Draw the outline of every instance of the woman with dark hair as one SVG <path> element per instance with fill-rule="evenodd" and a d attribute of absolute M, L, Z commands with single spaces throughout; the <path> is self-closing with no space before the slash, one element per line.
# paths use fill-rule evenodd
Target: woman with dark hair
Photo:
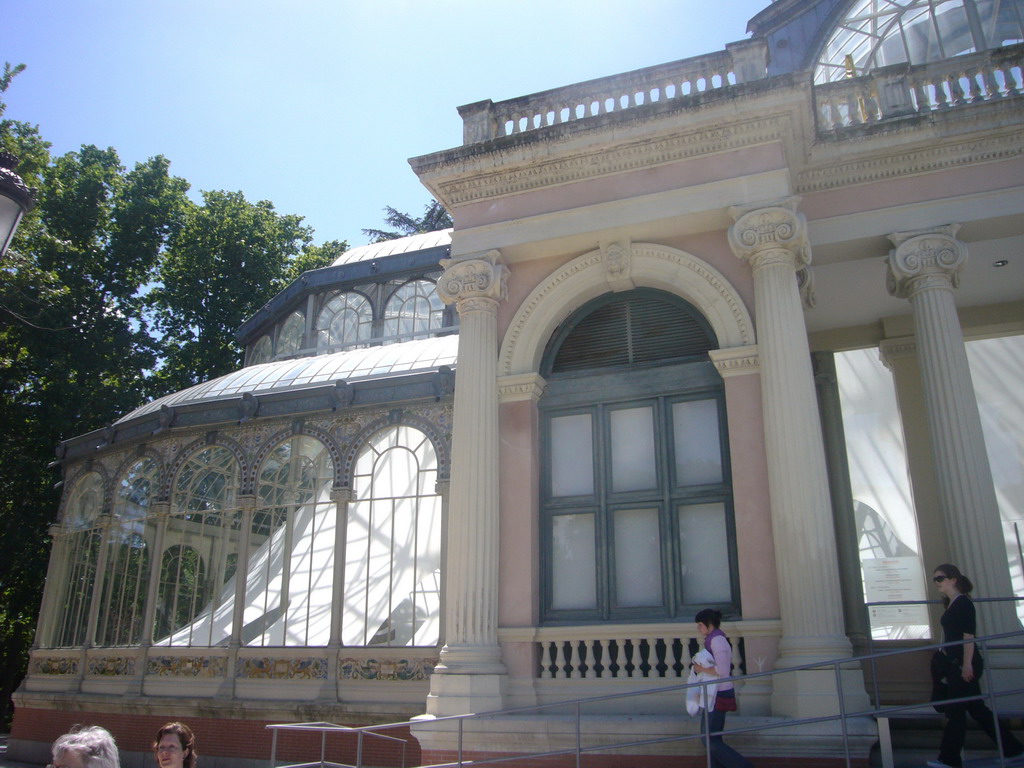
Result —
<path fill-rule="evenodd" d="M 694 662 L 693 667 L 700 673 L 722 678 L 726 678 L 732 676 L 732 649 L 727 637 L 720 627 L 722 616 L 721 612 L 713 609 L 703 609 L 694 616 L 698 632 L 704 640 L 704 648 L 714 657 L 714 666 L 705 667 Z M 708 732 L 715 734 L 724 730 L 726 713 L 737 709 L 734 686 L 732 682 L 718 682 L 713 709 L 708 710 L 706 721 L 702 718 L 702 733 Z M 725 744 L 721 732 L 709 738 L 712 765 L 722 768 L 752 768 L 752 763 L 731 747 Z M 709 731 L 705 731 L 705 723 Z"/>
<path fill-rule="evenodd" d="M 933 580 L 942 596 L 946 609 L 941 618 L 944 644 L 974 639 L 977 633 L 975 607 L 968 594 L 973 590 L 973 583 L 954 564 L 941 564 L 934 569 Z M 995 717 L 981 698 L 972 701 L 941 705 L 948 719 L 941 742 L 938 759 L 927 763 L 933 768 L 962 768 L 961 754 L 966 734 L 966 719 L 968 712 L 991 739 L 998 744 Z M 983 672 L 983 662 L 973 642 L 942 648 L 944 675 L 947 685 L 947 697 L 951 699 L 981 695 L 980 678 Z M 1003 723 L 998 723 L 1003 753 L 1006 757 L 1014 757 L 1024 754 L 1024 746 L 1014 737 Z"/>
<path fill-rule="evenodd" d="M 178 722 L 171 722 L 160 728 L 153 745 L 157 760 L 158 768 L 195 768 L 197 756 L 195 749 L 195 738 L 190 728 L 185 724 Z"/>

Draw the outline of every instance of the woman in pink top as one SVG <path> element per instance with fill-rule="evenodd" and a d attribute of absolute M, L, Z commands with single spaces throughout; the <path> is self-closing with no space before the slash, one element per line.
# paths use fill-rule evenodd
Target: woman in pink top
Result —
<path fill-rule="evenodd" d="M 752 768 L 752 763 L 735 750 L 724 743 L 721 733 L 724 729 L 726 712 L 737 710 L 734 686 L 731 681 L 718 683 L 717 693 L 713 710 L 708 712 L 706 720 L 702 719 L 702 733 L 706 733 L 705 726 L 710 730 L 710 748 L 712 765 L 722 768 Z M 704 640 L 704 646 L 714 657 L 715 663 L 713 667 L 702 667 L 694 662 L 694 668 L 699 672 L 723 678 L 732 676 L 732 651 L 731 646 L 725 634 L 720 628 L 722 615 L 720 611 L 705 608 L 696 614 L 695 619 L 698 632 Z"/>

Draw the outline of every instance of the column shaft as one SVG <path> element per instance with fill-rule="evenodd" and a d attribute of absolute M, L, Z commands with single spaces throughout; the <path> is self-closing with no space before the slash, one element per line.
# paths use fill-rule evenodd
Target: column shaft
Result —
<path fill-rule="evenodd" d="M 955 237 L 958 227 L 951 225 L 927 231 L 894 234 L 889 237 L 897 246 L 888 257 L 890 293 L 910 300 L 912 307 L 941 508 L 951 540 L 948 545 L 956 564 L 973 579 L 979 594 L 992 597 L 1013 595 L 999 510 L 963 336 L 953 295 L 967 257 L 967 248 Z M 1020 628 L 1011 603 L 988 611 L 985 632 L 1010 632 Z"/>

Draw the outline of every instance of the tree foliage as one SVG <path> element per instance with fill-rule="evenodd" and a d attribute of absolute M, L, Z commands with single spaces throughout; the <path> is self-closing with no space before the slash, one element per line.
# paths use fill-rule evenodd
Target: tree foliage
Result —
<path fill-rule="evenodd" d="M 417 234 L 435 231 L 452 227 L 453 223 L 450 215 L 438 201 L 433 200 L 425 206 L 423 216 L 417 218 L 402 212 L 390 206 L 385 207 L 385 223 L 393 229 L 387 230 L 369 228 L 361 231 L 371 239 L 371 243 L 377 243 Z"/>
<path fill-rule="evenodd" d="M 166 390 L 180 389 L 240 367 L 242 351 L 234 341 L 235 330 L 283 287 L 290 264 L 311 241 L 312 229 L 301 224 L 301 216 L 278 215 L 270 202 L 249 203 L 240 192 L 203 192 L 203 206 L 189 206 L 181 229 L 171 239 L 158 271 L 158 285 L 149 293 L 148 301 L 155 313 L 157 327 L 163 334 L 164 359 L 156 375 Z"/>
<path fill-rule="evenodd" d="M 0 561 L 0 731 L 8 724 L 10 696 L 21 680 L 33 638 L 49 550 L 47 527 L 58 515 L 60 476 L 51 465 L 57 442 L 111 423 L 152 397 L 217 376 L 237 366 L 242 356 L 232 334 L 242 321 L 302 271 L 330 263 L 348 247 L 343 241 L 311 246 L 312 232 L 298 216 L 277 214 L 269 202 L 248 203 L 240 192 L 203 192 L 201 205 L 189 200 L 187 181 L 171 174 L 169 161 L 161 155 L 125 169 L 115 149 L 91 146 L 53 158 L 36 125 L 5 119 L 3 95 L 23 66 L 6 65 L 0 76 L 0 147 L 20 156 L 19 175 L 38 190 L 38 204 L 23 220 L 0 269 L 0 431 L 0 536 L 7 547 Z"/>

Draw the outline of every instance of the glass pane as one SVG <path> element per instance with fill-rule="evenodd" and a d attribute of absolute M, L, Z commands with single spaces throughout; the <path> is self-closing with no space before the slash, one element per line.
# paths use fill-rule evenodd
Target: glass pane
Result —
<path fill-rule="evenodd" d="M 720 483 L 722 479 L 722 468 L 717 401 L 710 399 L 675 403 L 672 408 L 676 477 L 677 485 Z"/>
<path fill-rule="evenodd" d="M 593 514 L 574 514 L 556 516 L 552 522 L 552 609 L 594 609 L 597 604 L 595 538 L 595 522 Z"/>
<path fill-rule="evenodd" d="M 568 416 L 556 417 L 551 420 L 551 473 L 552 495 L 557 497 L 594 494 L 593 459 L 593 433 L 591 415 L 584 413 Z"/>
<path fill-rule="evenodd" d="M 679 507 L 678 511 L 682 578 L 683 582 L 683 599 L 686 604 L 730 602 L 731 598 L 731 588 L 725 507 L 724 503 L 709 503 Z"/>
<path fill-rule="evenodd" d="M 651 489 L 656 486 L 657 474 L 652 407 L 645 407 L 615 410 L 610 413 L 612 469 L 612 490 L 618 492 Z"/>
<path fill-rule="evenodd" d="M 618 510 L 614 515 L 616 607 L 625 607 L 662 605 L 660 528 L 657 509 Z"/>

